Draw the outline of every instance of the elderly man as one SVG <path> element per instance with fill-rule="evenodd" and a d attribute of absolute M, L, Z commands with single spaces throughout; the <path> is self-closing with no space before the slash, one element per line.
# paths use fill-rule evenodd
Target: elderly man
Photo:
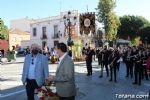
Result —
<path fill-rule="evenodd" d="M 60 63 L 59 61 L 58 67 L 56 72 L 56 76 L 54 77 L 55 76 L 51 76 L 50 75 L 49 80 L 52 81 L 56 82 L 56 90 L 59 97 L 59 100 L 75 100 L 76 90 L 75 85 L 74 70 L 74 64 L 70 56 L 68 55 L 67 50 L 67 46 L 63 43 L 59 43 L 55 46 L 57 47 L 55 48 L 59 56 Z"/>
<path fill-rule="evenodd" d="M 28 54 L 25 58 L 23 69 L 22 77 L 22 81 L 23 83 L 26 87 L 26 89 L 28 100 L 34 100 L 34 90 L 36 89 L 44 83 L 46 79 L 48 79 L 49 74 L 48 65 L 48 58 L 45 56 L 39 53 L 39 46 L 36 44 L 32 44 L 31 47 L 31 54 Z"/>

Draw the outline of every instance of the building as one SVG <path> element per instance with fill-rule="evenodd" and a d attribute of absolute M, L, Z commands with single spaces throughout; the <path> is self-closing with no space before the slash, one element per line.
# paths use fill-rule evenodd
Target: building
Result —
<path fill-rule="evenodd" d="M 24 47 L 31 45 L 29 43 L 30 39 L 30 35 L 29 32 L 26 32 L 16 28 L 11 28 L 9 31 L 9 48 L 11 51 L 13 45 L 14 46 L 17 48 L 20 47 L 22 48 L 26 48 Z M 21 43 L 24 41 L 25 41 L 25 43 Z M 28 44 L 27 42 L 28 40 Z"/>
<path fill-rule="evenodd" d="M 23 31 L 31 33 L 30 32 L 30 25 L 34 20 L 33 19 L 29 19 L 28 17 L 25 18 L 13 20 L 10 21 L 10 29 L 15 28 Z"/>
<path fill-rule="evenodd" d="M 50 47 L 48 48 L 53 48 L 55 44 L 57 44 L 59 42 L 63 42 L 67 43 L 68 33 L 68 29 L 66 25 L 65 27 L 64 20 L 64 16 L 66 16 L 68 12 L 61 12 L 60 15 L 51 17 L 44 18 L 35 20 L 31 23 L 30 27 L 31 31 L 30 29 L 31 34 L 30 35 L 31 37 L 30 44 L 36 43 L 40 45 L 43 49 L 46 46 Z M 71 11 L 71 14 L 70 19 L 72 23 L 71 24 L 71 32 L 73 40 L 78 36 L 79 36 L 78 27 L 79 27 L 78 20 L 79 16 L 78 15 L 78 11 L 74 10 L 75 11 Z M 73 19 L 75 15 L 77 19 L 75 23 L 73 20 Z"/>
<path fill-rule="evenodd" d="M 9 44 L 7 40 L 1 40 L 0 38 L 0 50 L 4 50 L 5 54 L 6 52 L 9 48 Z"/>

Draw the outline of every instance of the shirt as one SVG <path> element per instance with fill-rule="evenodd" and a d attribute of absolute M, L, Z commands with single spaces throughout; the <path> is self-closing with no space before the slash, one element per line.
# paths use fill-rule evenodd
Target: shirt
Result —
<path fill-rule="evenodd" d="M 64 58 L 67 54 L 66 52 L 62 57 L 59 58 L 59 62 L 57 68 L 58 69 L 60 65 L 60 64 Z"/>
<path fill-rule="evenodd" d="M 35 67 L 36 61 L 36 56 L 34 59 L 32 56 L 31 61 L 29 69 L 28 78 L 31 79 L 35 79 L 35 69 L 36 65 Z"/>

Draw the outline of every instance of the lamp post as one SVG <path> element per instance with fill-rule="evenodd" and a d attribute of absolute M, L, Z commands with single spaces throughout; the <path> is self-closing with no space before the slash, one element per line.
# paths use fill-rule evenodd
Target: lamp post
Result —
<path fill-rule="evenodd" d="M 76 25 L 76 19 L 78 18 L 75 16 L 72 19 L 71 12 L 69 11 L 68 12 L 67 15 L 64 15 L 63 19 L 64 19 L 64 24 L 67 29 L 67 33 L 68 33 L 68 40 L 67 40 L 67 44 L 68 46 L 72 46 L 73 45 L 73 41 L 72 41 L 71 27 L 72 25 Z M 73 20 L 72 20 L 73 19 Z"/>

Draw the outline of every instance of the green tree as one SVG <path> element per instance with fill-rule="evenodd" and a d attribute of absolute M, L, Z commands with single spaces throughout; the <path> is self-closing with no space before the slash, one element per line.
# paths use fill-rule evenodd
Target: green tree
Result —
<path fill-rule="evenodd" d="M 98 16 L 97 14 L 98 20 L 99 22 L 103 23 L 104 27 L 106 40 L 111 41 L 116 38 L 117 33 L 119 25 L 120 25 L 120 23 L 119 19 L 113 10 L 114 10 L 115 6 L 115 1 L 113 0 L 100 0 L 98 6 L 97 10 L 98 12 Z"/>
<path fill-rule="evenodd" d="M 146 43 L 150 43 L 150 26 L 146 26 L 146 27 L 141 28 L 139 34 L 140 32 L 141 41 L 146 44 Z"/>
<path fill-rule="evenodd" d="M 4 25 L 4 23 L 2 19 L 0 17 L 0 39 L 3 39 L 1 40 L 6 39 L 7 41 L 8 37 L 8 29 L 6 25 Z"/>
<path fill-rule="evenodd" d="M 122 17 L 120 17 L 120 22 L 121 24 L 119 28 L 118 29 L 118 37 L 124 39 L 128 39 L 133 40 L 137 37 L 139 36 L 139 32 L 140 28 L 144 27 L 145 26 L 149 25 L 148 19 L 147 21 L 144 17 L 140 16 L 134 16 L 126 15 Z"/>

